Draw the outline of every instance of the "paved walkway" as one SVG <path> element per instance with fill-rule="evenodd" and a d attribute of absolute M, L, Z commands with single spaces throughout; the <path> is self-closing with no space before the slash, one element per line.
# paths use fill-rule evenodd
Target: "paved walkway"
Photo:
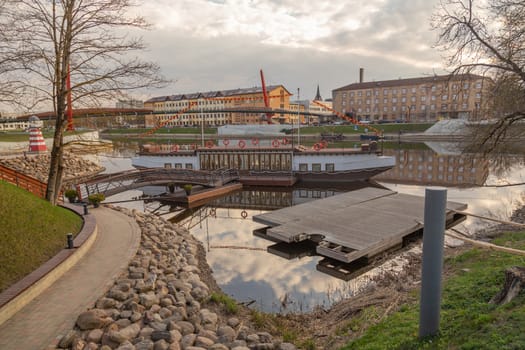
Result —
<path fill-rule="evenodd" d="M 130 217 L 117 211 L 102 207 L 90 210 L 90 214 L 95 216 L 98 228 L 98 236 L 89 252 L 57 281 L 0 327 L 0 349 L 4 350 L 27 349 L 36 350 L 53 348 L 64 334 L 73 327 L 79 314 L 93 305 L 113 283 L 114 279 L 126 268 L 130 260 L 135 254 L 140 242 L 140 230 L 136 222 Z"/>

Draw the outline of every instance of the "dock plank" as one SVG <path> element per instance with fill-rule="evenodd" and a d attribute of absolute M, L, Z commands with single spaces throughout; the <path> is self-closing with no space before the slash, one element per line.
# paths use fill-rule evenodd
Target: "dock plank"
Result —
<path fill-rule="evenodd" d="M 372 256 L 396 246 L 400 245 L 405 237 L 421 229 L 424 224 L 424 197 L 402 194 L 390 190 L 370 187 L 266 213 L 254 216 L 252 220 L 269 226 L 266 231 L 267 236 L 275 240 L 288 243 L 314 240 L 321 243 L 317 248 L 318 254 L 345 262 L 350 262 L 359 258 Z M 466 204 L 449 201 L 447 205 L 447 220 L 453 217 L 453 210 L 462 210 L 466 209 Z"/>

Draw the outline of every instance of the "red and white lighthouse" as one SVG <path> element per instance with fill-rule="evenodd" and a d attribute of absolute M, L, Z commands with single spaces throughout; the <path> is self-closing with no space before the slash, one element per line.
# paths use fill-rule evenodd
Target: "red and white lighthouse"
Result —
<path fill-rule="evenodd" d="M 43 123 L 39 118 L 35 116 L 31 116 L 29 119 L 29 152 L 35 152 L 37 153 L 42 152 L 46 152 L 47 148 L 41 130 Z"/>

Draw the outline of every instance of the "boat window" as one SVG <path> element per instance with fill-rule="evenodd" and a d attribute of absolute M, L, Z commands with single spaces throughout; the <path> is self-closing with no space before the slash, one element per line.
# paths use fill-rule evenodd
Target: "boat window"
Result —
<path fill-rule="evenodd" d="M 175 169 L 182 169 L 182 163 L 175 163 Z"/>
<path fill-rule="evenodd" d="M 172 164 L 170 163 L 164 163 L 164 168 L 169 169 L 173 168 L 172 167 Z"/>
<path fill-rule="evenodd" d="M 312 166 L 312 171 L 315 171 L 313 172 L 318 171 L 316 172 L 321 171 L 321 164 L 319 163 L 313 163 Z"/>
<path fill-rule="evenodd" d="M 300 163 L 299 166 L 299 171 L 308 171 L 308 164 L 306 163 Z"/>
<path fill-rule="evenodd" d="M 186 163 L 185 166 L 186 169 L 193 169 L 193 164 L 191 163 Z"/>
<path fill-rule="evenodd" d="M 334 163 L 327 163 L 325 166 L 326 171 L 331 172 L 335 171 L 334 170 Z"/>

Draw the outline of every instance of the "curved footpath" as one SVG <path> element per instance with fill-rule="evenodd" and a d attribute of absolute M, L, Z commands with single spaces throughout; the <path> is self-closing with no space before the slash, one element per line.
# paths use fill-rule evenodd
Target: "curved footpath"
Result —
<path fill-rule="evenodd" d="M 79 314 L 93 305 L 103 292 L 108 289 L 127 266 L 129 262 L 135 255 L 140 243 L 140 229 L 134 219 L 120 212 L 108 208 L 100 207 L 95 209 L 91 209 L 89 215 L 95 216 L 98 229 L 97 238 L 89 252 L 57 281 L 7 321 L 0 326 L 0 349 L 4 350 L 19 349 L 37 349 L 55 348 L 57 343 L 63 335 L 73 328 Z"/>

